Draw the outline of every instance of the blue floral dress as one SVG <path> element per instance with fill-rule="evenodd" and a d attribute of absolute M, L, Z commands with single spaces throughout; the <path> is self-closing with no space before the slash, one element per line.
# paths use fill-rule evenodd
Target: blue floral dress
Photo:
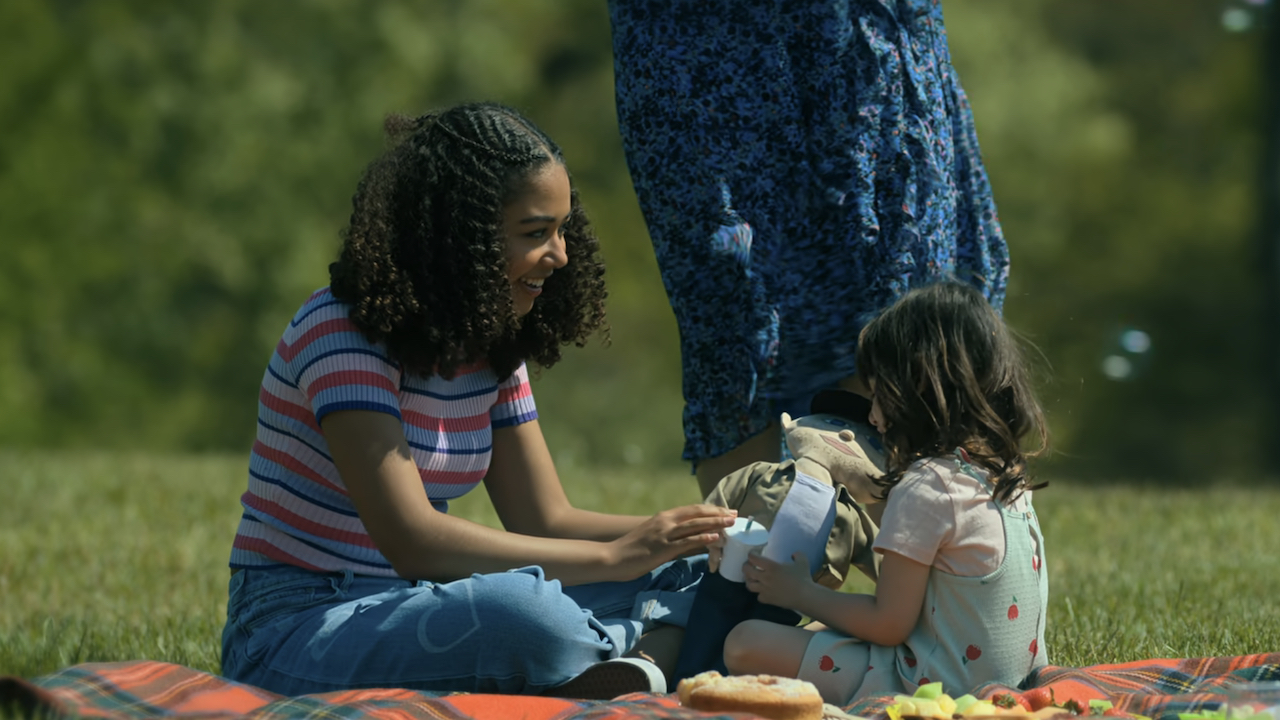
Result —
<path fill-rule="evenodd" d="M 1009 260 L 966 98 L 950 62 L 941 6 L 937 0 L 610 0 L 618 115 L 627 161 L 680 332 L 683 366 L 685 457 L 694 461 L 724 453 L 776 420 L 779 412 L 853 372 L 857 334 L 869 318 L 908 289 L 947 275 L 977 284 L 999 311 L 1006 287 Z"/>

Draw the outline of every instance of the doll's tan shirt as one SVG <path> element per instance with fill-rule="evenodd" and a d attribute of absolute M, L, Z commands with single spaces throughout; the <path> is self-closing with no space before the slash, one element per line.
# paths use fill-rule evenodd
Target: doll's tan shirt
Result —
<path fill-rule="evenodd" d="M 871 579 L 877 579 L 880 556 L 871 550 L 877 531 L 876 525 L 863 507 L 854 500 L 842 485 L 836 488 L 837 514 L 827 545 L 823 564 L 814 578 L 816 582 L 834 589 L 839 588 L 847 578 L 850 566 L 856 567 Z M 789 460 L 779 463 L 757 462 L 725 476 L 707 497 L 707 502 L 721 506 L 737 509 L 740 517 L 750 516 L 767 527 L 771 527 L 776 514 L 796 478 L 795 461 Z"/>

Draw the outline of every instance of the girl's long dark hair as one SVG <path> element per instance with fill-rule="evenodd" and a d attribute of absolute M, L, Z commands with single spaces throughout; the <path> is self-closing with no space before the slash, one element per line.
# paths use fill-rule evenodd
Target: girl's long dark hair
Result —
<path fill-rule="evenodd" d="M 352 307 L 350 318 L 371 342 L 384 342 L 392 359 L 414 374 L 454 376 L 459 368 L 485 359 L 503 380 L 525 360 L 547 367 L 559 361 L 564 343 L 584 345 L 590 334 L 605 327 L 604 267 L 598 256 L 599 246 L 574 189 L 571 193 L 571 214 L 563 228 L 568 264 L 548 277 L 542 295 L 523 319 L 515 314 L 508 280 L 502 209 L 527 180 L 550 163 L 564 164 L 560 148 L 529 120 L 508 106 L 476 102 L 417 117 L 390 116 L 385 126 L 393 145 L 368 167 L 355 192 L 339 258 L 330 267 L 331 293 Z"/>
<path fill-rule="evenodd" d="M 946 455 L 962 447 L 974 462 L 990 471 L 996 499 L 1005 503 L 1031 487 L 1028 475 L 1027 459 L 1047 449 L 1048 437 L 1042 409 L 1034 393 L 1019 343 L 977 288 L 955 281 L 943 281 L 910 291 L 869 323 L 860 335 L 856 361 L 859 374 L 874 384 L 874 394 L 888 427 L 885 434 L 887 472 L 880 483 L 887 491 L 899 482 L 904 470 L 919 459 Z M 1023 450 L 1023 443 L 1034 435 L 1038 444 L 1030 451 Z"/>

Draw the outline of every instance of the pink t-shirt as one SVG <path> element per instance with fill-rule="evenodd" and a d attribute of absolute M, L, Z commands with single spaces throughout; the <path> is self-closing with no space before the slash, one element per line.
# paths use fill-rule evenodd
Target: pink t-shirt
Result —
<path fill-rule="evenodd" d="M 987 481 L 988 473 L 977 465 L 967 465 L 978 477 L 964 471 L 958 458 L 947 457 L 918 460 L 904 474 L 901 480 L 890 492 L 873 548 L 878 552 L 891 551 L 956 576 L 982 577 L 999 568 L 1005 556 L 1004 525 Z M 1011 509 L 1026 512 L 1032 495 L 1029 490 L 1013 502 Z"/>
<path fill-rule="evenodd" d="M 319 422 L 330 412 L 353 409 L 386 413 L 400 419 L 426 495 L 443 511 L 449 499 L 460 497 L 481 482 L 490 467 L 493 429 L 521 424 L 537 417 L 525 365 L 501 383 L 486 364 L 463 368 L 451 379 L 404 374 L 382 346 L 369 343 L 349 318 L 349 307 L 332 297 L 327 288 L 316 292 L 291 320 L 268 365 L 260 391 L 257 437 L 250 458 L 248 487 L 242 498 L 243 513 L 229 562 L 232 568 L 292 565 L 315 570 L 349 570 L 359 574 L 395 577 L 395 571 L 371 540 L 334 465 Z"/>

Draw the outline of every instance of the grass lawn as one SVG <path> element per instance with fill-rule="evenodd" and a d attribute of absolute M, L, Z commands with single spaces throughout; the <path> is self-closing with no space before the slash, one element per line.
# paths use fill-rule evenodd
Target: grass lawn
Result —
<path fill-rule="evenodd" d="M 163 660 L 217 673 L 228 572 L 225 563 L 238 518 L 246 461 L 244 456 L 138 456 L 0 452 L 0 673 L 32 677 L 78 662 L 136 659 Z M 1036 497 L 1047 540 L 1051 593 L 1047 641 L 1054 664 L 1081 665 L 1145 658 L 1280 652 L 1280 484 L 1257 489 L 1213 484 L 1197 490 L 1168 490 L 1152 487 L 1086 487 L 1058 481 Z M 693 478 L 679 468 L 659 471 L 617 470 L 576 471 L 563 480 L 576 504 L 600 510 L 645 513 L 698 499 Z M 491 525 L 496 520 L 482 491 L 454 504 L 454 513 Z"/>

